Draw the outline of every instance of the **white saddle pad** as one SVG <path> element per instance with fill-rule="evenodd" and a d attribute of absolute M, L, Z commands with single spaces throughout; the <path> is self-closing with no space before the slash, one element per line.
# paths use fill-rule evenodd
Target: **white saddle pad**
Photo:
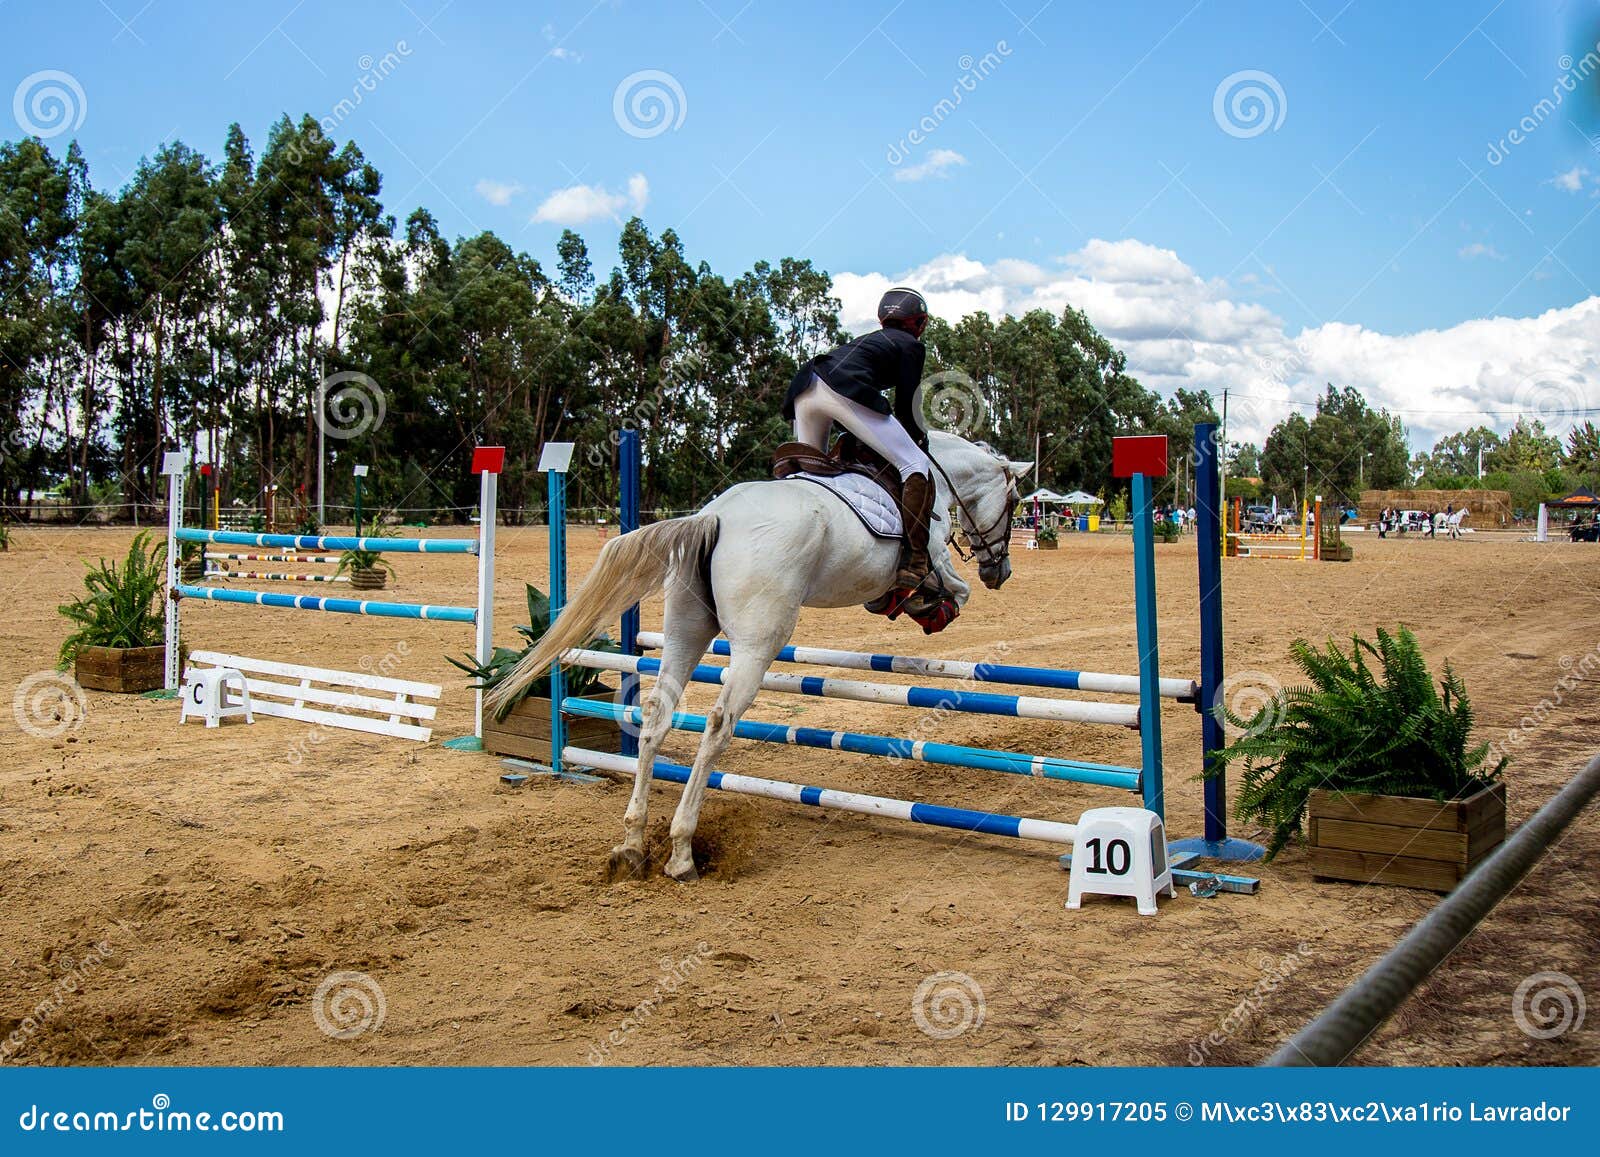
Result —
<path fill-rule="evenodd" d="M 847 504 L 870 532 L 879 537 L 897 539 L 902 538 L 903 528 L 899 507 L 881 486 L 862 475 L 850 474 L 828 477 L 802 472 L 789 477 L 814 483 L 832 492 Z"/>

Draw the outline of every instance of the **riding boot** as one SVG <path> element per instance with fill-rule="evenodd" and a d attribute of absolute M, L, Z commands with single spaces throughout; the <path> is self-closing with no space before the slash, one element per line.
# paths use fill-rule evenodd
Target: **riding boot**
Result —
<path fill-rule="evenodd" d="M 906 550 L 894 584 L 895 589 L 915 591 L 925 582 L 932 568 L 929 547 L 934 499 L 934 489 L 930 475 L 926 473 L 914 473 L 903 480 L 901 496 L 901 510 L 906 540 Z"/>

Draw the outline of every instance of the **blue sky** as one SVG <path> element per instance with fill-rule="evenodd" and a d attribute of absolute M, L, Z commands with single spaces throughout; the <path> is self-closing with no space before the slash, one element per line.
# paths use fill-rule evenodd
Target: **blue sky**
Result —
<path fill-rule="evenodd" d="M 859 321 L 881 283 L 913 276 L 944 314 L 1076 304 L 1129 351 L 1134 370 L 1156 387 L 1233 385 L 1269 423 L 1333 376 L 1404 412 L 1415 438 L 1529 408 L 1556 427 L 1600 401 L 1600 261 L 1600 133 L 1599 72 L 1579 78 L 1600 37 L 1600 6 L 1594 2 L 1405 4 L 1334 0 L 1191 4 L 939 3 L 616 2 L 525 5 L 436 0 L 218 5 L 136 0 L 50 4 L 0 5 L 0 81 L 15 93 L 7 136 L 20 135 L 29 78 L 49 69 L 71 76 L 74 129 L 99 185 L 118 185 L 140 157 L 174 137 L 217 157 L 228 122 L 238 120 L 258 146 L 279 114 L 310 113 L 359 145 L 385 176 L 384 204 L 398 217 L 423 204 L 451 236 L 492 229 L 550 266 L 563 223 L 583 232 L 600 267 L 610 261 L 618 222 L 637 208 L 653 230 L 676 228 L 690 255 L 731 278 L 761 258 L 806 257 L 839 277 L 847 321 Z M 666 97 L 665 121 L 641 121 L 627 97 L 651 86 Z"/>

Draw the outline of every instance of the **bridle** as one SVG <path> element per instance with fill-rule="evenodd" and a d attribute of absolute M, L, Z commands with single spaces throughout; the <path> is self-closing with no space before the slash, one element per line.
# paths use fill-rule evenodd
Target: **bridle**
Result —
<path fill-rule="evenodd" d="M 964 528 L 971 553 L 963 549 L 957 538 L 957 526 L 953 524 L 945 542 L 959 558 L 966 562 L 976 558 L 980 568 L 998 566 L 1007 560 L 1012 532 L 1012 513 L 1019 499 L 1015 481 L 1008 481 L 1006 500 L 999 517 L 986 528 L 979 530 L 977 520 L 971 509 L 960 495 L 953 481 L 940 463 L 929 454 L 929 459 L 948 485 L 953 499 L 971 529 Z"/>

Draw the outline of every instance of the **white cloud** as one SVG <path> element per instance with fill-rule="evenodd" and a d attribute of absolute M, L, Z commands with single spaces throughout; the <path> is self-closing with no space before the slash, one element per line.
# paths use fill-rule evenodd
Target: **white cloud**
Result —
<path fill-rule="evenodd" d="M 576 185 L 553 192 L 538 206 L 532 218 L 535 222 L 565 225 L 575 225 L 598 219 L 619 217 L 625 209 L 635 214 L 642 212 L 648 201 L 649 188 L 647 179 L 641 174 L 636 174 L 628 179 L 627 193 L 612 193 L 598 185 Z"/>
<path fill-rule="evenodd" d="M 996 318 L 1041 307 L 1058 316 L 1067 304 L 1085 312 L 1093 324 L 1127 355 L 1129 372 L 1167 397 L 1177 388 L 1230 391 L 1230 435 L 1259 443 L 1273 425 L 1321 394 L 1326 383 L 1354 387 L 1404 420 L 1414 449 L 1427 449 L 1443 434 L 1481 423 L 1504 430 L 1517 412 L 1532 410 L 1562 435 L 1571 423 L 1561 415 L 1600 401 L 1600 295 L 1533 317 L 1471 319 L 1444 329 L 1392 335 L 1333 321 L 1292 333 L 1268 307 L 1240 297 L 1239 287 L 1202 277 L 1170 250 L 1130 240 L 1094 240 L 1049 269 L 1015 259 L 984 264 L 962 255 L 945 254 L 896 275 L 845 272 L 834 279 L 844 326 L 857 334 L 875 327 L 876 302 L 884 290 L 901 283 L 923 290 L 935 315 L 952 322 L 979 309 Z"/>
<path fill-rule="evenodd" d="M 1574 193 L 1582 190 L 1587 170 L 1576 164 L 1572 169 L 1558 174 L 1550 181 L 1558 190 Z"/>
<path fill-rule="evenodd" d="M 969 163 L 966 158 L 958 152 L 948 149 L 934 149 L 919 163 L 895 170 L 894 177 L 897 181 L 918 181 L 931 177 L 947 177 L 950 169 Z"/>
<path fill-rule="evenodd" d="M 1505 256 L 1501 253 L 1491 244 L 1479 242 L 1473 242 L 1459 249 L 1458 256 L 1468 260 L 1480 257 L 1484 257 L 1496 260 L 1505 260 Z"/>
<path fill-rule="evenodd" d="M 568 60 L 576 63 L 581 62 L 583 58 L 581 54 L 558 45 L 548 51 L 548 55 L 560 60 Z"/>
<path fill-rule="evenodd" d="M 523 191 L 523 187 L 517 182 L 504 182 L 484 177 L 476 183 L 475 188 L 477 193 L 492 204 L 498 206 L 508 205 L 514 196 Z"/>

